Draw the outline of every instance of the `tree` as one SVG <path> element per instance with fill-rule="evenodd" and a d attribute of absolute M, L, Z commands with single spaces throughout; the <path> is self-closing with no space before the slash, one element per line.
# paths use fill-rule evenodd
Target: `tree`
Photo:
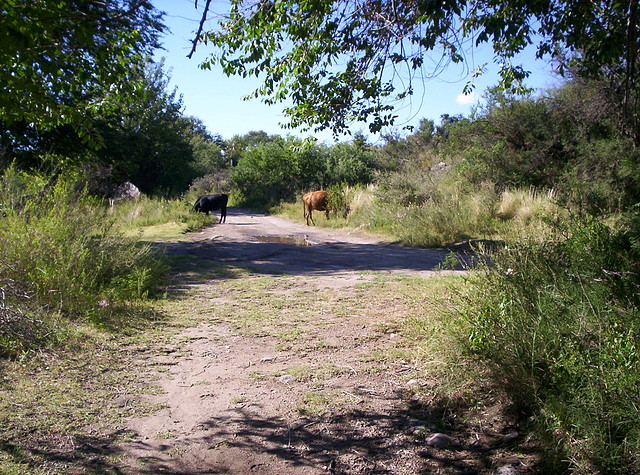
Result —
<path fill-rule="evenodd" d="M 93 117 L 111 106 L 102 91 L 110 90 L 114 96 L 130 93 L 138 85 L 136 67 L 145 56 L 158 46 L 158 36 L 165 29 L 161 22 L 162 14 L 153 7 L 150 1 L 140 0 L 81 1 L 69 0 L 33 0 L 29 1 L 7 0 L 0 3 L 0 83 L 2 87 L 0 98 L 0 121 L 10 125 L 19 121 L 46 129 L 69 123 L 86 138 L 90 133 L 90 124 Z"/>
<path fill-rule="evenodd" d="M 225 144 L 222 138 L 219 134 L 211 134 L 200 119 L 195 117 L 186 117 L 186 122 L 190 124 L 189 139 L 194 159 L 193 167 L 199 177 L 213 174 L 229 166 L 226 156 Z"/>
<path fill-rule="evenodd" d="M 467 48 L 485 43 L 492 43 L 495 62 L 499 64 L 502 88 L 513 91 L 523 91 L 528 72 L 511 62 L 515 55 L 535 42 L 538 57 L 552 56 L 557 60 L 561 74 L 573 69 L 590 76 L 605 76 L 618 81 L 627 107 L 636 110 L 638 94 L 639 7 L 636 0 L 609 2 L 543 0 L 532 2 L 517 0 L 318 0 L 301 2 L 264 0 L 258 1 L 232 0 L 228 12 L 213 31 L 197 31 L 196 40 L 213 45 L 216 51 L 200 65 L 207 69 L 218 64 L 227 75 L 262 76 L 263 84 L 254 94 L 270 104 L 289 99 L 293 105 L 285 109 L 290 121 L 289 126 L 318 130 L 330 127 L 335 133 L 346 133 L 351 121 L 368 121 L 372 133 L 394 123 L 393 101 L 411 96 L 416 75 L 438 75 L 450 62 L 465 64 Z M 202 13 L 205 20 L 209 6 L 208 1 Z"/>
<path fill-rule="evenodd" d="M 294 199 L 296 193 L 318 187 L 324 180 L 326 152 L 320 147 L 315 145 L 303 146 L 302 142 L 289 137 L 266 141 L 246 149 L 232 173 L 232 182 L 241 195 L 244 201 L 255 206 L 266 207 L 282 200 Z"/>
<path fill-rule="evenodd" d="M 329 148 L 326 160 L 327 162 L 326 182 L 322 185 L 327 186 L 345 183 L 346 185 L 366 184 L 370 183 L 373 177 L 373 167 L 374 159 L 373 152 L 367 148 L 360 142 L 356 140 L 350 143 L 338 143 Z"/>
<path fill-rule="evenodd" d="M 234 165 L 234 166 L 238 164 L 246 150 L 281 139 L 280 135 L 270 135 L 264 131 L 250 131 L 243 135 L 234 135 L 228 142 L 227 146 L 230 164 Z"/>
<path fill-rule="evenodd" d="M 183 105 L 176 88 L 169 90 L 170 78 L 163 69 L 163 64 L 148 62 L 145 71 L 144 81 L 145 87 L 141 88 L 131 97 L 123 97 L 114 106 L 114 111 L 98 122 L 98 133 L 104 137 L 105 146 L 97 150 L 91 155 L 90 160 L 111 168 L 115 182 L 131 181 L 145 193 L 162 192 L 173 194 L 186 190 L 190 182 L 197 176 L 194 137 L 199 136 L 206 140 L 208 134 L 204 125 L 182 115 Z"/>

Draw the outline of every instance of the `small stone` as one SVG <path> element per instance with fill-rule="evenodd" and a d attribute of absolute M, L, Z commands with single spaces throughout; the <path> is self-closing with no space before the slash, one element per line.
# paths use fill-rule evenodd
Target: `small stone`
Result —
<path fill-rule="evenodd" d="M 510 464 L 499 467 L 495 472 L 496 475 L 517 475 L 518 471 L 513 464 Z"/>
<path fill-rule="evenodd" d="M 422 425 L 411 428 L 414 436 L 421 436 L 425 434 L 427 430 L 426 426 Z"/>
<path fill-rule="evenodd" d="M 457 442 L 451 437 L 445 434 L 441 433 L 435 433 L 426 438 L 426 442 L 425 440 L 426 445 L 438 448 L 449 448 L 457 445 Z"/>
<path fill-rule="evenodd" d="M 294 382 L 295 380 L 295 378 L 291 375 L 286 374 L 281 376 L 280 375 L 279 381 L 284 384 L 290 384 Z"/>

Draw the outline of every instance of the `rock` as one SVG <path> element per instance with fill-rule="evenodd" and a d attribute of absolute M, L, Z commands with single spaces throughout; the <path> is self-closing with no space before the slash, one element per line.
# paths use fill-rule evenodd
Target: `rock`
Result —
<path fill-rule="evenodd" d="M 290 384 L 294 382 L 295 380 L 295 378 L 291 375 L 286 374 L 279 377 L 279 381 L 284 384 Z"/>
<path fill-rule="evenodd" d="M 519 473 L 515 466 L 513 464 L 509 464 L 500 467 L 495 471 L 495 475 L 516 475 Z"/>
<path fill-rule="evenodd" d="M 437 448 L 450 448 L 458 445 L 456 441 L 451 437 L 445 434 L 441 433 L 434 433 L 427 437 L 425 441 L 426 445 L 431 446 Z"/>
<path fill-rule="evenodd" d="M 418 437 L 424 435 L 427 431 L 427 427 L 423 425 L 419 425 L 421 426 L 416 426 L 411 428 L 412 432 L 413 435 Z"/>
<path fill-rule="evenodd" d="M 109 202 L 112 207 L 115 202 L 128 199 L 133 199 L 139 197 L 141 194 L 140 190 L 133 184 L 127 181 L 118 187 L 109 194 Z"/>

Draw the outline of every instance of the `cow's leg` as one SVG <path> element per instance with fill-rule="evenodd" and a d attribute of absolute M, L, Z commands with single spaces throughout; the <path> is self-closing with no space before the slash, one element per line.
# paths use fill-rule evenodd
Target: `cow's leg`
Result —
<path fill-rule="evenodd" d="M 226 222 L 226 207 L 222 207 L 221 210 L 220 223 Z"/>

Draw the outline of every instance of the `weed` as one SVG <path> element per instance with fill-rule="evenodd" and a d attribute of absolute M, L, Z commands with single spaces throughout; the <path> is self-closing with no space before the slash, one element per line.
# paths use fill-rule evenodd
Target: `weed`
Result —
<path fill-rule="evenodd" d="M 263 372 L 259 371 L 251 371 L 249 374 L 249 380 L 253 383 L 264 381 L 268 378 L 266 376 Z"/>
<path fill-rule="evenodd" d="M 636 456 L 640 447 L 640 432 L 636 423 L 640 389 L 640 328 L 638 315 L 640 278 L 637 269 L 638 256 L 623 233 L 617 233 L 596 222 L 577 222 L 564 229 L 560 229 L 554 240 L 513 243 L 495 255 L 494 266 L 473 277 L 471 291 L 466 300 L 465 315 L 468 325 L 464 339 L 469 350 L 490 362 L 496 374 L 523 414 L 534 414 L 542 434 L 561 442 L 560 448 L 576 467 L 583 466 L 605 473 L 631 473 L 640 470 Z"/>
<path fill-rule="evenodd" d="M 299 401 L 297 407 L 297 412 L 304 417 L 315 418 L 320 418 L 328 413 L 339 404 L 341 400 L 340 395 L 337 391 L 309 391 L 304 394 Z"/>
<path fill-rule="evenodd" d="M 86 321 L 103 326 L 117 326 L 131 313 L 136 302 L 149 296 L 158 286 L 165 270 L 161 261 L 153 255 L 150 248 L 120 234 L 101 206 L 80 188 L 74 175 L 63 175 L 50 179 L 33 179 L 10 168 L 0 178 L 7 185 L 0 193 L 0 201 L 12 204 L 0 227 L 0 281 L 3 318 L 0 327 L 0 353 L 14 355 L 64 341 L 73 330 L 69 325 L 69 321 Z"/>

